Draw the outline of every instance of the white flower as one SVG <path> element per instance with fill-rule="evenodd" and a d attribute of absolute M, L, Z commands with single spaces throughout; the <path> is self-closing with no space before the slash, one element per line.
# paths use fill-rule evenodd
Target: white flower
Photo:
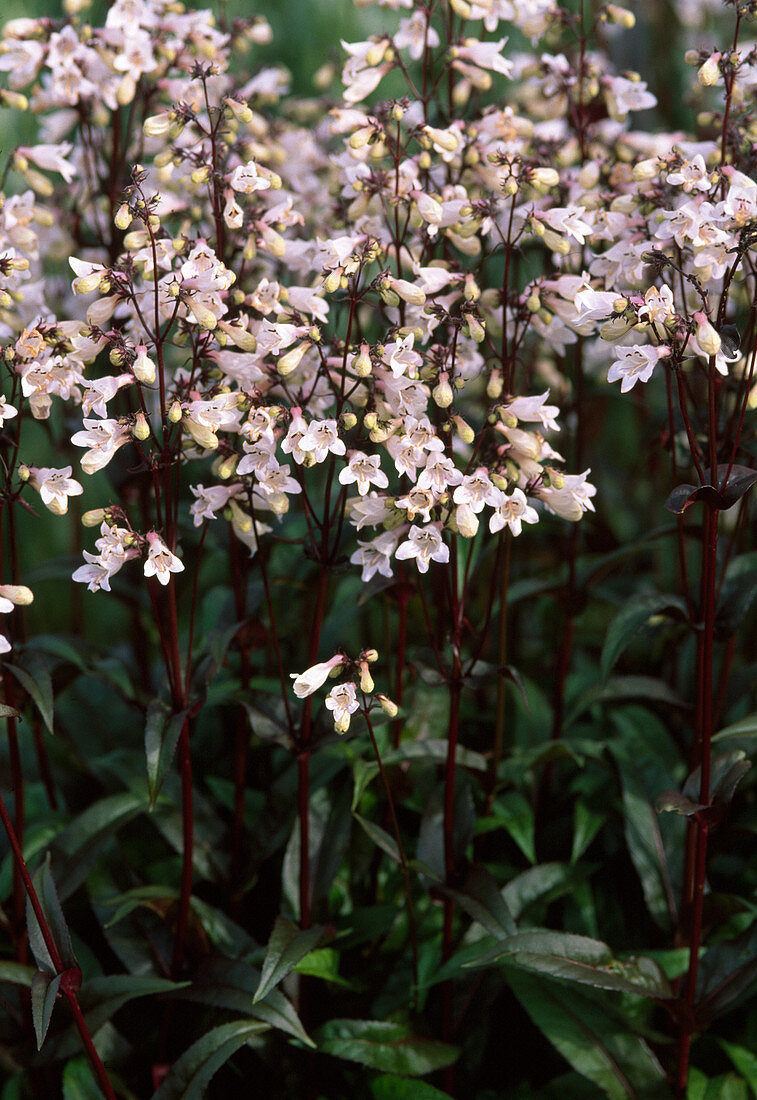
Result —
<path fill-rule="evenodd" d="M 334 686 L 325 701 L 326 708 L 333 712 L 335 731 L 340 734 L 345 733 L 349 728 L 351 716 L 360 706 L 356 696 L 356 689 L 354 683 L 348 682 Z"/>
<path fill-rule="evenodd" d="M 421 528 L 412 524 L 407 541 L 403 542 L 396 551 L 396 557 L 401 560 L 415 558 L 419 572 L 427 573 L 430 561 L 445 563 L 449 561 L 449 549 L 443 540 L 440 530 L 441 524 L 437 523 L 432 523 Z"/>
<path fill-rule="evenodd" d="M 670 354 L 670 350 L 667 346 L 637 345 L 615 347 L 615 351 L 618 356 L 609 369 L 607 377 L 608 382 L 613 382 L 621 379 L 621 392 L 627 392 L 634 386 L 637 381 L 646 382 L 650 379 L 659 359 L 666 357 Z"/>
<path fill-rule="evenodd" d="M 366 542 L 358 540 L 358 549 L 350 556 L 350 563 L 362 565 L 361 580 L 365 583 L 369 582 L 377 572 L 385 578 L 391 578 L 393 574 L 391 566 L 391 556 L 396 547 L 398 539 L 397 533 L 391 531 L 382 533 L 372 540 Z"/>
<path fill-rule="evenodd" d="M 258 175 L 258 169 L 255 161 L 251 160 L 245 164 L 236 166 L 229 179 L 230 188 L 240 193 L 250 194 L 256 191 L 270 188 L 271 184 L 269 180 Z"/>
<path fill-rule="evenodd" d="M 388 484 L 388 479 L 386 474 L 380 470 L 380 459 L 379 455 L 369 456 L 360 451 L 355 451 L 350 456 L 348 466 L 341 470 L 339 476 L 339 482 L 343 485 L 357 483 L 358 492 L 360 496 L 366 496 L 372 483 L 379 488 L 386 488 Z"/>
<path fill-rule="evenodd" d="M 72 467 L 68 466 L 60 469 L 50 468 L 30 468 L 31 474 L 29 482 L 40 494 L 42 501 L 50 511 L 57 515 L 65 515 L 68 509 L 68 497 L 81 495 L 83 491 L 81 484 L 71 478 Z"/>
<path fill-rule="evenodd" d="M 501 497 L 489 521 L 489 528 L 491 533 L 495 533 L 507 525 L 513 536 L 518 536 L 521 532 L 523 522 L 531 524 L 538 522 L 538 514 L 534 508 L 528 505 L 527 499 L 522 490 L 516 487 L 510 495 L 500 492 Z"/>
<path fill-rule="evenodd" d="M 164 586 L 168 584 L 171 578 L 171 574 L 183 571 L 185 567 L 178 557 L 170 551 L 161 538 L 155 532 L 149 532 L 146 536 L 149 546 L 147 559 L 144 565 L 144 575 L 148 578 L 154 576 Z"/>
<path fill-rule="evenodd" d="M 312 694 L 324 684 L 333 670 L 345 663 L 342 655 L 337 654 L 326 662 L 322 662 L 310 667 L 300 674 L 291 673 L 290 677 L 294 680 L 293 691 L 298 698 L 304 698 Z"/>

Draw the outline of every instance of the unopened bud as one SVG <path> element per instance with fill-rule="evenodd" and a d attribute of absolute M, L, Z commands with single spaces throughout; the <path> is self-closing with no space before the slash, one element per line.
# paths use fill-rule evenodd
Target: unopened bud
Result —
<path fill-rule="evenodd" d="M 86 511 L 81 518 L 82 525 L 89 528 L 95 527 L 99 527 L 105 519 L 106 511 L 103 507 Z"/>
<path fill-rule="evenodd" d="M 281 357 L 277 362 L 276 368 L 279 375 L 286 376 L 293 372 L 299 365 L 304 355 L 312 345 L 310 341 L 303 341 L 302 343 Z"/>
<path fill-rule="evenodd" d="M 132 371 L 136 379 L 141 383 L 150 385 L 155 382 L 156 376 L 156 366 L 152 359 L 147 355 L 147 348 L 143 345 L 138 345 L 136 350 L 137 354 L 132 367 Z"/>
<path fill-rule="evenodd" d="M 132 428 L 132 434 L 137 440 L 144 441 L 150 437 L 150 428 L 148 423 L 144 414 L 141 411 L 136 414 L 135 422 Z"/>
<path fill-rule="evenodd" d="M 605 5 L 605 11 L 609 21 L 627 29 L 632 29 L 636 22 L 635 15 L 627 9 L 611 3 Z"/>
<path fill-rule="evenodd" d="M 432 392 L 432 397 L 436 405 L 441 408 L 447 408 L 452 404 L 454 397 L 453 390 L 449 382 L 447 372 L 441 372 L 438 383 Z"/>
<path fill-rule="evenodd" d="M 451 417 L 455 426 L 456 432 L 461 441 L 466 444 L 472 444 L 475 438 L 475 433 L 471 426 L 458 415 Z"/>
<path fill-rule="evenodd" d="M 698 71 L 697 76 L 698 82 L 704 86 L 711 86 L 716 84 L 720 76 L 719 60 L 722 54 L 718 53 L 713 53 L 701 66 Z"/>
<path fill-rule="evenodd" d="M 168 410 L 167 417 L 170 422 L 175 424 L 180 422 L 182 418 L 182 410 L 180 402 L 176 400 L 174 400 Z"/>

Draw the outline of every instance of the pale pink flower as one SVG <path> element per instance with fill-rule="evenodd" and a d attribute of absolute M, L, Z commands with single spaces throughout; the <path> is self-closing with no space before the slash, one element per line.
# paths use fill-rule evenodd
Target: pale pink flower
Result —
<path fill-rule="evenodd" d="M 149 578 L 154 576 L 162 586 L 166 586 L 171 578 L 171 574 L 183 571 L 185 567 L 179 558 L 168 548 L 163 540 L 154 532 L 149 532 L 146 537 L 148 544 L 148 557 L 144 564 L 144 576 Z"/>
<path fill-rule="evenodd" d="M 356 693 L 356 687 L 351 681 L 334 686 L 325 700 L 325 707 L 333 712 L 335 731 L 340 734 L 346 733 L 350 725 L 351 715 L 360 708 Z"/>
<path fill-rule="evenodd" d="M 416 525 L 412 525 L 407 540 L 399 545 L 395 555 L 399 560 L 415 559 L 418 569 L 422 573 L 426 573 L 429 568 L 430 561 L 445 563 L 449 561 L 449 549 L 442 537 L 439 523 L 432 523 L 421 528 Z"/>
<path fill-rule="evenodd" d="M 290 677 L 294 680 L 293 691 L 298 698 L 304 698 L 312 694 L 324 684 L 333 670 L 337 669 L 345 662 L 342 655 L 338 654 L 326 661 L 310 667 L 300 674 L 291 673 Z"/>

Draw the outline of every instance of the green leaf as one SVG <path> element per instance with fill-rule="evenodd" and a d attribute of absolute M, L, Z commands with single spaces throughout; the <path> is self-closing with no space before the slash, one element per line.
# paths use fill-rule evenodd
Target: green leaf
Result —
<path fill-rule="evenodd" d="M 602 1001 L 552 982 L 545 982 L 525 973 L 515 971 L 508 973 L 508 981 L 516 996 L 534 1023 L 576 1071 L 591 1081 L 612 1100 L 655 1100 L 670 1096 L 664 1071 L 645 1041 L 634 1034 L 627 1024 L 617 1020 Z"/>
<path fill-rule="evenodd" d="M 347 988 L 357 988 L 354 984 L 339 975 L 339 954 L 334 948 L 324 947 L 309 952 L 294 968 L 295 972 L 319 978 L 331 983 Z"/>
<path fill-rule="evenodd" d="M 574 827 L 570 863 L 575 864 L 585 852 L 607 820 L 607 814 L 593 810 L 584 800 L 578 799 L 575 804 L 574 811 Z"/>
<path fill-rule="evenodd" d="M 101 850 L 121 827 L 146 809 L 148 804 L 143 794 L 124 792 L 104 798 L 90 806 L 60 833 L 56 843 L 68 857 L 59 878 L 60 893 L 64 899 L 69 896 L 85 881 Z"/>
<path fill-rule="evenodd" d="M 259 1002 L 292 971 L 299 961 L 312 951 L 323 938 L 324 930 L 320 925 L 302 931 L 291 921 L 280 915 L 276 919 L 271 935 L 263 965 L 260 983 L 253 999 L 253 1003 Z"/>
<path fill-rule="evenodd" d="M 367 819 L 356 813 L 352 813 L 354 817 L 359 823 L 371 840 L 397 863 L 401 863 L 399 850 L 395 840 L 383 829 Z"/>
<path fill-rule="evenodd" d="M 757 714 L 754 714 L 735 723 L 724 728 L 716 733 L 712 739 L 713 743 L 734 738 L 757 738 Z"/>
<path fill-rule="evenodd" d="M 402 1077 L 392 1074 L 383 1074 L 371 1081 L 370 1086 L 372 1100 L 451 1100 L 448 1093 L 443 1092 L 426 1082 Z"/>
<path fill-rule="evenodd" d="M 63 1074 L 63 1100 L 102 1100 L 102 1092 L 92 1073 L 91 1069 L 86 1057 L 81 1056 L 71 1060 L 66 1064 Z"/>
<path fill-rule="evenodd" d="M 23 656 L 24 667 L 20 664 L 7 663 L 3 666 L 12 673 L 33 701 L 50 733 L 54 733 L 53 726 L 54 701 L 52 681 L 48 667 L 41 656 L 30 653 Z"/>
<path fill-rule="evenodd" d="M 719 1044 L 732 1061 L 736 1069 L 746 1081 L 754 1097 L 757 1097 L 757 1056 L 754 1052 L 720 1038 Z"/>
<path fill-rule="evenodd" d="M 528 909 L 539 904 L 543 906 L 561 896 L 570 892 L 578 882 L 582 880 L 588 869 L 580 868 L 557 862 L 540 864 L 517 875 L 501 892 L 504 902 L 516 923 Z"/>
<path fill-rule="evenodd" d="M 481 958 L 468 966 L 477 967 L 500 960 L 528 969 L 545 973 L 552 977 L 603 989 L 616 990 L 659 999 L 673 998 L 672 988 L 655 960 L 642 956 L 630 956 L 623 960 L 616 959 L 607 945 L 600 941 L 572 934 L 537 929 L 518 933 L 502 941 Z"/>
<path fill-rule="evenodd" d="M 482 867 L 472 866 L 468 871 L 464 882 L 459 889 L 442 887 L 442 892 L 451 897 L 488 932 L 500 940 L 516 932 L 515 921 L 493 877 Z"/>
<path fill-rule="evenodd" d="M 40 1050 L 44 1042 L 49 1026 L 62 975 L 58 974 L 53 977 L 48 973 L 40 970 L 33 975 L 31 986 L 31 1002 L 33 1022 L 37 1043 L 37 1049 Z"/>
<path fill-rule="evenodd" d="M 573 705 L 565 719 L 564 729 L 568 728 L 592 705 L 606 703 L 616 703 L 622 700 L 638 702 L 643 700 L 685 710 L 689 705 L 663 681 L 655 677 L 626 675 L 609 677 L 604 684 L 590 688 Z"/>
<path fill-rule="evenodd" d="M 188 707 L 175 714 L 171 714 L 166 704 L 157 699 L 152 701 L 148 707 L 145 728 L 145 746 L 150 810 L 154 808 L 166 774 L 174 755 L 178 741 L 188 714 Z"/>
<path fill-rule="evenodd" d="M 272 988 L 263 1000 L 253 1004 L 252 997 L 260 982 L 260 971 L 241 960 L 216 956 L 204 962 L 195 975 L 191 985 L 180 993 L 181 998 L 225 1009 L 235 1013 L 251 1015 L 292 1036 L 311 1048 L 315 1048 L 292 1005 L 280 990 Z"/>
<path fill-rule="evenodd" d="M 0 982 L 5 982 L 30 988 L 35 970 L 30 966 L 6 960 L 0 961 Z"/>
<path fill-rule="evenodd" d="M 682 598 L 674 595 L 654 594 L 642 594 L 630 598 L 611 622 L 606 634 L 600 662 L 602 680 L 606 680 L 611 670 L 632 639 L 652 617 L 664 614 L 685 622 L 687 618 L 687 606 Z"/>
<path fill-rule="evenodd" d="M 265 1023 L 253 1020 L 238 1020 L 210 1030 L 189 1048 L 172 1066 L 165 1080 L 154 1095 L 152 1100 L 202 1100 L 205 1094 L 206 1087 L 214 1075 L 238 1049 L 269 1028 Z"/>
<path fill-rule="evenodd" d="M 687 1085 L 686 1100 L 748 1100 L 747 1084 L 733 1073 L 723 1074 L 712 1078 L 708 1078 L 694 1067 L 690 1067 Z"/>
<path fill-rule="evenodd" d="M 523 794 L 519 791 L 512 790 L 499 797 L 492 808 L 492 812 L 526 858 L 532 864 L 536 864 L 537 860 L 535 849 L 535 822 L 533 808 Z"/>
<path fill-rule="evenodd" d="M 126 1003 L 141 997 L 156 997 L 162 994 L 174 993 L 186 987 L 188 983 L 178 982 L 143 974 L 119 974 L 115 975 L 99 975 L 85 981 L 80 990 L 79 999 L 82 1009 L 86 1013 L 87 1021 L 90 1031 L 95 1032 L 114 1016 Z"/>
<path fill-rule="evenodd" d="M 459 1057 L 457 1048 L 437 1041 L 413 1037 L 406 1025 L 385 1021 L 372 1021 L 349 1019 L 332 1019 L 322 1026 L 315 1037 L 321 1051 L 375 1069 L 407 1076 L 421 1076 L 452 1064 Z"/>
<path fill-rule="evenodd" d="M 64 917 L 50 869 L 50 855 L 34 875 L 32 881 L 48 927 L 65 967 L 70 968 L 76 966 L 76 962 L 67 925 Z M 29 943 L 39 969 L 53 976 L 57 969 L 50 955 L 38 919 L 28 897 L 25 905 Z"/>

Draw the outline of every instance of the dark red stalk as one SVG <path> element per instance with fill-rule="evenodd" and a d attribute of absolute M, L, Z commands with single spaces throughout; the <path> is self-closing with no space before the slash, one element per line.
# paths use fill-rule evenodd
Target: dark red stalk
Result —
<path fill-rule="evenodd" d="M 4 801 L 0 795 L 0 818 L 5 829 L 14 857 L 14 867 L 17 867 L 56 974 L 63 974 L 67 969 L 60 954 L 24 859 L 20 842 L 12 823 Z M 87 1055 L 103 1095 L 109 1100 L 115 1100 L 115 1094 L 94 1044 L 77 999 L 75 990 L 62 984 L 61 991 L 68 1001 L 70 1007 Z"/>
<path fill-rule="evenodd" d="M 710 800 L 711 744 L 713 729 L 713 664 L 718 523 L 718 510 L 705 505 L 703 529 L 703 630 L 701 680 L 698 686 L 700 725 L 698 732 L 699 760 L 701 771 L 699 798 L 701 804 L 707 806 Z M 689 964 L 686 977 L 684 999 L 686 1011 L 679 1025 L 676 1097 L 682 1098 L 685 1094 L 687 1080 L 691 1035 L 693 1029 L 699 952 L 702 938 L 702 918 L 706 873 L 708 821 L 697 816 L 689 945 Z"/>
<path fill-rule="evenodd" d="M 300 924 L 303 929 L 310 927 L 311 920 L 310 903 L 309 801 L 309 768 L 313 698 L 311 694 L 305 701 L 298 743 L 298 807 L 300 835 L 299 897 L 300 911 Z M 319 571 L 308 658 L 308 668 L 316 663 L 325 610 L 328 581 L 328 570 L 322 565 Z"/>

